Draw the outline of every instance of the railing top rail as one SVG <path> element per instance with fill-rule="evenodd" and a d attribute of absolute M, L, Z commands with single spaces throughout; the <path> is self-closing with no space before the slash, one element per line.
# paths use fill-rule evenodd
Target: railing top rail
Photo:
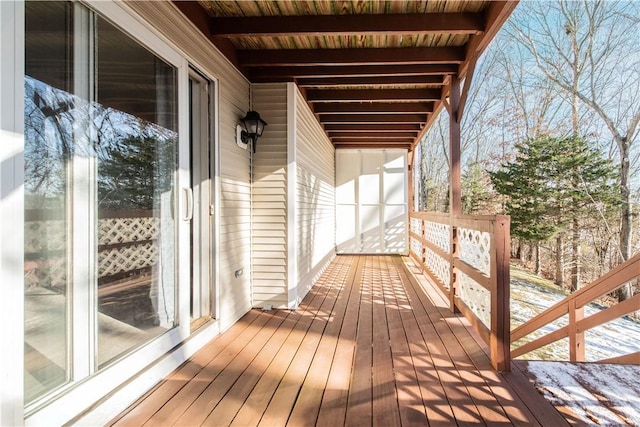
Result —
<path fill-rule="evenodd" d="M 637 277 L 640 276 L 640 252 L 628 260 L 614 268 L 604 275 L 598 278 L 588 285 L 580 289 L 571 295 L 576 301 L 576 305 L 578 308 L 587 304 L 597 298 L 613 291 Z"/>
<path fill-rule="evenodd" d="M 587 286 L 566 297 L 516 328 L 512 331 L 511 336 L 512 341 L 515 341 L 542 327 L 564 315 L 568 312 L 568 308 L 570 300 L 575 300 L 575 304 L 576 308 L 580 308 L 599 297 L 615 290 L 636 277 L 640 276 L 640 253 L 619 265 Z"/>
<path fill-rule="evenodd" d="M 410 217 L 439 223 L 459 226 L 480 231 L 492 232 L 496 224 L 509 222 L 509 217 L 504 215 L 461 215 L 463 214 L 452 215 L 448 213 L 432 212 L 421 211 L 419 212 L 411 212 Z"/>
<path fill-rule="evenodd" d="M 419 212 L 411 212 L 410 217 L 425 219 L 434 220 L 435 222 L 448 223 L 450 222 L 450 215 L 446 213 L 430 212 L 421 211 Z"/>

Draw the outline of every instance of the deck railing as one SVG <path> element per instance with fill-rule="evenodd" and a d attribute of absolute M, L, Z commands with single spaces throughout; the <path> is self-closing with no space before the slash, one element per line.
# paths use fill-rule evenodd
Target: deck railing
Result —
<path fill-rule="evenodd" d="M 460 312 L 466 317 L 489 346 L 492 366 L 498 371 L 508 371 L 510 367 L 510 321 L 509 292 L 510 218 L 502 215 L 491 216 L 452 215 L 437 213 L 415 212 L 410 215 L 411 222 L 410 237 L 410 252 L 413 259 L 421 266 L 423 271 L 441 290 L 449 298 L 451 311 Z"/>
<path fill-rule="evenodd" d="M 512 358 L 518 357 L 547 345 L 568 337 L 569 345 L 569 359 L 573 362 L 585 362 L 585 331 L 640 310 L 640 294 L 586 317 L 584 315 L 584 307 L 599 298 L 618 289 L 624 285 L 640 277 L 640 254 L 637 255 L 612 270 L 585 287 L 577 291 L 513 330 L 511 334 L 512 344 L 531 334 L 541 330 L 551 323 L 568 314 L 568 324 L 529 341 L 514 348 L 511 353 Z M 615 357 L 597 361 L 603 363 L 640 364 L 640 351 Z"/>
<path fill-rule="evenodd" d="M 157 263 L 157 245 L 159 218 L 153 216 L 153 210 L 102 210 L 98 222 L 98 238 L 97 277 L 100 296 L 118 291 L 122 282 L 130 282 L 132 278 L 137 278 L 149 276 L 153 266 Z M 52 217 L 51 213 L 44 210 L 33 209 L 25 211 L 25 271 L 27 284 L 32 282 L 45 287 L 64 289 L 67 281 L 67 255 L 65 251 L 65 245 L 67 241 L 68 225 L 62 217 Z"/>

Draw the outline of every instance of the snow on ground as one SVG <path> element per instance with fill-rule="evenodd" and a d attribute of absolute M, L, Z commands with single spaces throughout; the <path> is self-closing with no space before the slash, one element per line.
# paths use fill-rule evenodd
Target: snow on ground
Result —
<path fill-rule="evenodd" d="M 558 407 L 566 407 L 587 424 L 611 426 L 629 425 L 640 426 L 640 366 L 603 364 L 575 363 L 561 362 L 568 360 L 568 339 L 564 339 L 523 356 L 522 359 L 530 359 L 526 364 L 526 369 L 535 382 L 537 388 L 551 403 Z M 623 317 L 585 332 L 585 353 L 587 361 L 595 361 L 640 351 L 640 323 L 628 317 Z M 511 324 L 513 329 L 563 299 L 565 295 L 558 291 L 515 277 L 511 277 Z M 568 324 L 568 316 L 564 316 L 519 341 L 518 345 L 553 331 Z M 585 318 L 602 309 L 594 303 L 585 308 Z"/>
<path fill-rule="evenodd" d="M 587 361 L 595 361 L 640 351 L 640 322 L 632 320 L 628 317 L 623 317 L 592 329 L 585 332 L 585 355 Z M 513 329 L 556 303 L 565 297 L 564 293 L 517 278 L 511 277 L 511 328 Z M 523 356 L 522 359 L 545 360 L 568 360 L 568 340 L 564 339 Z M 568 317 L 566 315 L 545 326 L 541 330 L 531 334 L 516 344 L 521 344 L 564 326 L 568 324 Z M 585 307 L 585 318 L 602 309 L 594 304 Z"/>
<path fill-rule="evenodd" d="M 558 407 L 565 406 L 588 424 L 611 426 L 629 425 L 634 426 L 640 426 L 640 366 L 599 364 L 556 362 L 528 361 L 525 368 L 535 379 L 536 387 L 551 403 Z"/>

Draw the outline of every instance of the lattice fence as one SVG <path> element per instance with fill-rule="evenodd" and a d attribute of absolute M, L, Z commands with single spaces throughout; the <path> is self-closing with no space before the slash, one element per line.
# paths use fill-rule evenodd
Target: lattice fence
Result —
<path fill-rule="evenodd" d="M 422 259 L 423 248 L 422 247 L 422 242 L 410 235 L 410 249 L 418 258 Z M 411 218 L 410 224 L 411 232 L 412 232 L 420 236 L 424 235 L 423 234 L 423 221 L 418 218 Z"/>
<path fill-rule="evenodd" d="M 425 238 L 432 243 L 437 246 L 445 252 L 450 253 L 451 242 L 450 239 L 450 225 L 436 222 L 429 221 L 425 221 Z"/>
<path fill-rule="evenodd" d="M 458 291 L 458 295 L 482 322 L 486 326 L 490 329 L 491 323 L 491 315 L 490 292 L 465 274 L 461 272 L 458 272 L 460 278 Z"/>
<path fill-rule="evenodd" d="M 138 217 L 115 217 L 98 219 L 98 278 L 100 279 L 117 274 L 151 267 L 157 263 L 158 255 L 157 240 L 159 229 L 159 218 L 147 216 Z M 54 220 L 46 221 L 38 220 L 25 222 L 25 285 L 30 286 L 65 288 L 67 281 L 67 250 L 70 233 L 64 220 Z"/>
<path fill-rule="evenodd" d="M 121 243 L 128 243 L 155 239 L 158 234 L 159 219 L 154 217 L 125 217 L 123 218 L 105 218 L 99 220 L 98 229 L 99 246 Z"/>
<path fill-rule="evenodd" d="M 442 282 L 446 289 L 450 289 L 450 263 L 446 260 L 437 254 L 431 249 L 427 248 L 425 251 L 425 264 L 430 271 Z"/>
<path fill-rule="evenodd" d="M 438 213 L 421 212 L 412 214 L 411 218 L 413 235 L 411 248 L 414 253 L 422 253 L 424 258 L 418 257 L 422 262 L 423 271 L 448 297 L 451 310 L 459 310 L 470 319 L 482 338 L 489 344 L 492 366 L 499 370 L 509 370 L 509 312 L 509 249 L 510 245 L 509 218 L 501 215 L 490 216 L 450 215 Z M 424 234 L 419 234 L 421 224 L 424 229 Z"/>
<path fill-rule="evenodd" d="M 62 220 L 54 220 L 48 221 L 36 220 L 25 223 L 24 237 L 25 265 L 25 286 L 42 286 L 58 288 L 65 288 L 67 280 L 67 264 L 64 255 L 67 245 L 66 234 L 66 223 Z"/>
<path fill-rule="evenodd" d="M 483 273 L 488 276 L 490 275 L 491 249 L 490 244 L 491 238 L 489 233 L 460 227 L 458 229 L 459 237 L 458 235 L 459 258 Z"/>

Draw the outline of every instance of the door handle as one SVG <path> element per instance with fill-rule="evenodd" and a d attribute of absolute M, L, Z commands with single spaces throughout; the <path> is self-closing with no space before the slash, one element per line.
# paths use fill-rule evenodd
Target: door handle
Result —
<path fill-rule="evenodd" d="M 184 221 L 191 221 L 193 217 L 193 208 L 194 210 L 193 201 L 193 192 L 192 188 L 188 187 L 184 187 L 183 190 L 185 197 L 185 214 L 183 218 Z"/>

